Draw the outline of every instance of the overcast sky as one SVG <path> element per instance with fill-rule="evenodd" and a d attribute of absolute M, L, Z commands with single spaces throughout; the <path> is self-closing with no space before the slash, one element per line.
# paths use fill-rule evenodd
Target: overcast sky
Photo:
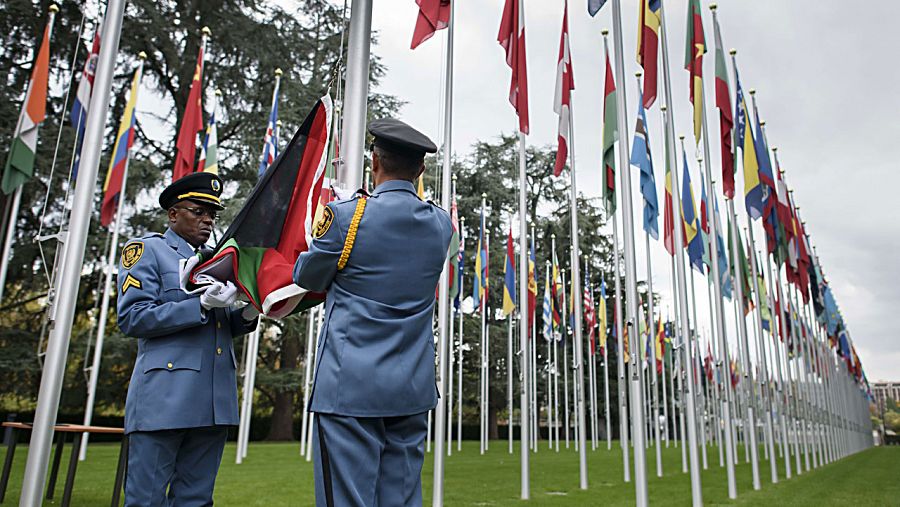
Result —
<path fill-rule="evenodd" d="M 893 319 L 900 297 L 900 214 L 893 210 L 899 175 L 900 101 L 894 92 L 900 80 L 895 51 L 900 42 L 887 1 L 867 2 L 863 9 L 840 2 L 763 0 L 756 2 L 720 2 L 719 14 L 725 47 L 736 48 L 743 88 L 755 88 L 770 145 L 778 148 L 781 164 L 854 340 L 870 380 L 900 378 L 900 343 Z M 464 156 L 476 140 L 490 140 L 514 130 L 517 120 L 507 100 L 510 73 L 496 39 L 503 0 L 457 1 L 453 152 Z M 401 117 L 439 141 L 442 56 L 446 45 L 445 30 L 414 51 L 408 50 L 417 10 L 414 0 L 376 0 L 372 25 L 380 40 L 373 50 L 389 70 L 378 90 L 406 100 Z M 576 169 L 579 191 L 595 197 L 599 193 L 601 142 L 603 46 L 601 29 L 611 28 L 611 2 L 593 19 L 586 13 L 586 0 L 570 1 L 570 32 L 576 88 L 574 95 Z M 563 4 L 561 0 L 525 0 L 525 10 L 531 126 L 530 144 L 549 145 L 556 143 L 557 118 L 553 112 L 553 95 Z M 686 0 L 666 1 L 676 133 L 690 135 L 690 109 L 687 72 L 683 70 Z M 637 1 L 625 0 L 622 7 L 626 72 L 624 87 L 617 76 L 617 88 L 627 96 L 628 125 L 619 130 L 630 146 L 634 131 Z M 669 260 L 660 243 L 651 243 L 654 289 L 662 293 L 665 306 L 672 306 Z M 659 192 L 662 196 L 660 100 L 647 112 Z M 714 77 L 712 18 L 704 0 L 703 15 L 710 52 L 705 59 L 704 75 Z M 700 327 L 709 328 L 706 284 L 697 276 Z M 711 137 L 719 134 L 713 95 L 707 94 Z M 694 147 L 688 143 L 688 156 L 695 185 L 701 180 Z M 717 142 L 711 143 L 713 175 L 721 174 Z M 733 310 L 726 306 L 728 333 L 735 334 Z M 637 231 L 638 259 L 643 259 L 644 233 Z M 637 189 L 638 170 L 632 168 L 633 188 Z M 638 262 L 639 278 L 646 276 L 646 266 Z M 736 204 L 745 225 L 742 198 Z M 634 195 L 636 218 L 641 201 Z M 757 224 L 756 238 L 762 240 L 762 228 Z"/>

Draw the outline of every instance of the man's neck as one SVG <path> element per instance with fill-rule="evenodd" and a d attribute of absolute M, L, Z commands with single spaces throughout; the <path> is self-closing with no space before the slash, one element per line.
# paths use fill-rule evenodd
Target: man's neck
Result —
<path fill-rule="evenodd" d="M 387 175 L 384 176 L 376 177 L 376 181 L 374 183 L 375 187 L 380 185 L 389 181 L 401 181 L 408 182 L 412 184 L 414 180 L 405 179 L 407 178 L 398 177 Z"/>

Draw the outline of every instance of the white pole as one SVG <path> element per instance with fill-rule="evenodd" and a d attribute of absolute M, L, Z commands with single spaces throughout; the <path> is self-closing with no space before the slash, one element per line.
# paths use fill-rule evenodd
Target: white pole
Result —
<path fill-rule="evenodd" d="M 692 368 L 691 351 L 689 335 L 690 331 L 687 309 L 686 277 L 684 265 L 683 240 L 682 228 L 681 193 L 677 168 L 674 156 L 675 148 L 674 119 L 671 107 L 672 102 L 671 83 L 669 72 L 666 30 L 665 29 L 665 5 L 661 4 L 660 14 L 661 20 L 660 29 L 662 56 L 662 69 L 665 101 L 667 105 L 666 117 L 667 133 L 666 139 L 669 149 L 666 151 L 672 179 L 673 220 L 674 226 L 674 242 L 678 306 L 680 310 L 683 356 L 683 365 Z M 692 504 L 697 507 L 703 504 L 696 430 L 697 431 L 693 379 L 693 374 L 689 371 L 684 380 L 687 418 L 687 445 L 689 449 L 692 498 Z"/>
<path fill-rule="evenodd" d="M 317 325 L 315 335 L 315 344 L 313 348 L 314 352 L 313 360 L 312 364 L 313 368 L 313 385 L 314 382 L 318 357 L 318 350 L 319 340 L 324 321 L 324 305 L 320 305 L 318 308 L 317 317 Z M 306 454 L 305 458 L 307 462 L 311 462 L 312 456 L 312 442 L 314 423 L 314 413 L 310 411 L 309 418 L 309 422 L 307 428 L 307 432 L 304 438 L 306 439 Z M 310 389 L 314 388 L 311 384 Z"/>
<path fill-rule="evenodd" d="M 480 304 L 481 321 L 480 362 L 479 412 L 480 452 L 483 455 L 486 449 L 485 419 L 486 415 L 486 408 L 485 401 L 487 365 L 486 348 L 487 344 L 486 337 L 486 313 L 488 309 L 487 301 L 482 297 Z M 481 213 L 481 248 L 487 249 L 486 242 L 488 235 L 486 229 L 486 222 L 484 219 L 484 215 L 486 204 L 486 194 L 482 192 Z M 480 251 L 475 254 L 480 257 Z M 481 291 L 480 287 L 474 290 Z"/>
<path fill-rule="evenodd" d="M 0 258 L 0 300 L 2 302 L 9 265 L 11 261 L 12 246 L 15 238 L 16 223 L 20 207 L 22 191 L 24 185 L 20 185 L 14 193 L 9 210 L 6 232 L 3 245 L 2 254 Z"/>
<path fill-rule="evenodd" d="M 653 312 L 654 307 L 653 300 L 652 270 L 650 256 L 650 234 L 645 232 L 646 248 L 647 273 L 648 295 L 648 329 L 651 330 L 648 337 L 651 342 L 651 352 L 650 359 L 652 399 L 652 418 L 655 446 L 657 477 L 663 477 L 663 471 L 660 441 L 658 387 L 657 388 L 658 376 L 656 365 L 657 358 L 656 335 L 658 330 L 653 324 L 654 317 Z"/>
<path fill-rule="evenodd" d="M 527 187 L 525 135 L 519 131 L 519 204 L 519 277 L 518 298 L 520 313 L 522 308 L 527 308 L 528 288 L 528 265 L 527 222 Z M 531 387 L 528 373 L 529 369 L 530 346 L 527 325 L 520 325 L 520 340 L 522 344 L 522 363 L 523 377 L 521 399 L 521 416 L 522 421 L 529 421 L 529 411 L 528 400 Z M 526 500 L 530 498 L 530 476 L 529 449 L 530 439 L 529 425 L 523 423 L 520 438 L 520 498 Z M 524 17 L 524 5 L 519 15 Z"/>
<path fill-rule="evenodd" d="M 561 284 L 563 292 L 562 298 L 564 302 L 561 309 L 561 328 L 560 332 L 563 339 L 561 343 L 562 347 L 563 357 L 562 363 L 563 381 L 563 410 L 565 447 L 569 449 L 569 431 L 570 427 L 569 416 L 570 413 L 568 371 L 569 365 L 567 352 L 569 340 L 567 336 L 568 334 L 566 298 L 566 281 L 565 270 L 560 267 Z"/>
<path fill-rule="evenodd" d="M 463 378 L 463 356 L 464 338 L 463 329 L 464 315 L 460 304 L 459 314 L 458 351 L 458 371 L 457 380 L 458 384 L 457 395 L 457 450 L 461 452 L 462 430 L 462 402 L 463 398 L 462 394 Z M 465 218 L 460 216 L 460 239 L 463 252 L 465 251 L 465 241 L 466 237 L 465 230 Z M 463 301 L 464 287 L 464 277 L 460 273 L 460 301 Z"/>
<path fill-rule="evenodd" d="M 369 79 L 371 33 L 373 0 L 352 0 L 348 42 L 344 115 L 342 122 L 341 155 L 341 171 L 339 171 L 339 178 L 346 188 L 357 188 L 361 185 L 363 177 L 363 160 Z"/>
<path fill-rule="evenodd" d="M 512 365 L 513 355 L 513 332 L 512 313 L 507 316 L 508 331 L 507 342 L 507 361 L 506 365 L 507 375 L 507 394 L 508 416 L 508 453 L 513 454 L 513 390 L 513 369 Z"/>
<path fill-rule="evenodd" d="M 263 321 L 261 318 L 258 326 L 251 335 L 250 342 L 251 352 L 248 358 L 248 373 L 245 379 L 247 390 L 245 390 L 246 400 L 245 429 L 241 446 L 242 452 L 242 458 L 246 458 L 248 451 L 249 435 L 252 418 L 253 394 L 255 390 L 255 380 L 257 368 L 257 362 L 259 350 L 259 343 L 263 328 Z"/>
<path fill-rule="evenodd" d="M 51 332 L 39 392 L 20 499 L 20 505 L 38 507 L 41 501 L 60 397 L 66 366 L 66 362 L 84 254 L 96 184 L 111 85 L 121 28 L 124 5 L 123 0 L 109 0 L 94 85 L 94 94 L 86 123 L 81 162 L 81 175 L 76 184 L 74 205 L 70 225 L 69 239 L 74 248 L 67 248 L 62 263 L 70 268 L 63 271 L 59 286 L 58 318 Z"/>
<path fill-rule="evenodd" d="M 312 363 L 314 332 L 314 309 L 310 308 L 307 313 L 308 324 L 305 361 L 305 366 L 303 395 L 302 418 L 300 437 L 300 452 L 301 456 L 305 455 L 307 427 L 309 422 L 309 414 L 308 410 L 310 389 L 311 375 L 313 367 Z"/>
<path fill-rule="evenodd" d="M 632 401 L 631 408 L 634 454 L 635 493 L 636 503 L 639 507 L 648 505 L 648 497 L 646 473 L 645 436 L 642 380 L 640 370 L 638 315 L 639 298 L 637 293 L 636 252 L 634 238 L 634 223 L 631 186 L 631 173 L 627 147 L 627 142 L 620 141 L 619 158 L 619 180 L 621 184 L 622 214 L 623 218 L 626 295 L 628 318 L 626 323 L 633 331 L 630 346 L 632 358 L 630 362 L 631 378 L 630 384 Z M 621 85 L 617 91 L 617 123 L 623 131 L 628 123 L 626 111 L 626 87 L 624 83 L 624 56 L 620 0 L 613 0 L 613 27 L 616 74 Z"/>
<path fill-rule="evenodd" d="M 555 344 L 555 340 L 551 332 L 551 336 L 547 337 L 547 356 L 546 360 L 547 366 L 547 417 L 548 439 L 548 449 L 553 449 L 554 433 L 554 423 L 555 405 L 554 390 L 552 390 L 555 364 L 553 359 L 554 355 L 553 353 Z M 545 281 L 549 281 L 551 276 L 550 265 L 550 261 L 545 261 Z"/>
<path fill-rule="evenodd" d="M 98 378 L 108 315 L 110 293 L 112 289 L 112 276 L 115 269 L 118 246 L 118 238 L 121 227 L 125 198 L 125 192 L 127 181 L 128 167 L 130 159 L 130 149 L 126 154 L 125 165 L 123 171 L 121 186 L 118 199 L 116 216 L 112 232 L 112 238 L 105 268 L 106 272 L 104 289 L 97 329 L 97 334 L 88 386 L 84 419 L 83 423 L 86 427 L 91 425 L 94 402 L 95 402 Z M 79 453 L 79 461 L 84 461 L 86 457 L 89 433 L 85 432 L 82 436 L 82 442 Z M 147 54 L 142 51 L 139 55 L 139 62 L 137 82 L 140 83 L 143 66 Z"/>

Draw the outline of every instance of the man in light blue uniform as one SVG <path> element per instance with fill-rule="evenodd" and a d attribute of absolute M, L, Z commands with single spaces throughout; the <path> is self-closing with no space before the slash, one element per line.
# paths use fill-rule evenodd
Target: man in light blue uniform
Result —
<path fill-rule="evenodd" d="M 231 308 L 236 299 L 236 288 L 230 284 L 213 285 L 200 294 L 187 294 L 180 280 L 181 261 L 194 255 L 208 240 L 218 211 L 224 209 L 219 200 L 223 182 L 212 173 L 193 173 L 173 183 L 162 192 L 159 202 L 168 215 L 169 229 L 163 234 L 151 234 L 129 241 L 123 248 L 118 277 L 118 325 L 124 334 L 138 339 L 138 353 L 126 400 L 125 431 L 130 440 L 125 491 L 125 506 L 211 506 L 213 489 L 227 434 L 227 427 L 238 424 L 236 365 L 232 342 L 233 338 L 253 330 L 256 325 L 256 315 Z"/>
<path fill-rule="evenodd" d="M 416 506 L 422 503 L 421 483 L 427 411 L 437 405 L 433 319 L 436 287 L 448 253 L 451 230 L 449 214 L 434 205 L 420 200 L 412 183 L 424 170 L 424 156 L 437 150 L 427 137 L 396 119 L 372 121 L 368 130 L 374 137 L 372 172 L 376 187 L 371 196 L 359 195 L 351 200 L 329 203 L 314 230 L 311 248 L 299 256 L 294 269 L 294 282 L 312 291 L 327 291 L 324 324 L 319 341 L 318 360 L 309 410 L 315 413 L 313 445 L 316 497 L 318 506 Z"/>

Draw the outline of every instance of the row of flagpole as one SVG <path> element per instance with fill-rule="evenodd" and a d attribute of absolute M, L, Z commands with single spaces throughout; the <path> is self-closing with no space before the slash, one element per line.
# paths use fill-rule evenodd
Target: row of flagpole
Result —
<path fill-rule="evenodd" d="M 768 254 L 765 257 L 766 270 L 758 275 L 752 221 L 747 229 L 750 253 L 750 270 L 753 274 L 749 289 L 760 307 L 754 317 L 756 344 L 754 344 L 758 369 L 754 378 L 751 342 L 744 318 L 744 283 L 739 260 L 744 254 L 732 198 L 727 199 L 730 245 L 737 297 L 735 299 L 739 336 L 737 343 L 743 374 L 741 390 L 731 395 L 732 382 L 725 381 L 720 403 L 730 497 L 736 497 L 734 463 L 737 461 L 733 437 L 739 434 L 730 414 L 732 408 L 744 412 L 739 417 L 747 417 L 739 433 L 748 442 L 754 489 L 760 487 L 756 438 L 758 433 L 756 418 L 761 414 L 764 450 L 769 462 L 773 482 L 778 481 L 774 441 L 776 423 L 780 430 L 781 457 L 785 461 L 786 476 L 790 476 L 790 453 L 794 452 L 794 470 L 801 474 L 801 451 L 806 469 L 869 446 L 865 439 L 864 399 L 853 394 L 854 384 L 865 380 L 848 335 L 840 336 L 838 354 L 846 360 L 843 363 L 826 347 L 822 327 L 832 327 L 806 323 L 816 322 L 809 304 L 800 304 L 796 284 L 784 290 L 778 265 L 773 268 Z M 68 346 L 68 337 L 74 315 L 74 299 L 81 271 L 74 268 L 82 264 L 110 87 L 124 5 L 116 0 L 109 1 L 98 59 L 94 93 L 85 124 L 84 149 L 79 164 L 85 176 L 77 180 L 66 248 L 59 263 L 70 268 L 59 271 L 57 318 L 53 321 L 22 493 L 22 505 L 38 505 L 46 471 Z M 644 449 L 646 446 L 644 393 L 652 390 L 652 398 L 657 396 L 656 366 L 651 364 L 649 386 L 644 385 L 640 341 L 639 303 L 629 167 L 631 165 L 624 148 L 619 150 L 620 181 L 623 191 L 623 244 L 625 265 L 625 312 L 621 305 L 622 288 L 619 287 L 618 228 L 613 214 L 614 259 L 616 258 L 615 322 L 612 324 L 618 343 L 621 442 L 626 481 L 630 480 L 628 432 L 633 436 L 634 480 L 637 505 L 647 505 L 647 479 Z M 521 498 L 529 498 L 529 447 L 533 440 L 529 430 L 537 429 L 536 365 L 528 364 L 536 356 L 530 353 L 529 319 L 521 316 L 521 308 L 525 308 L 529 296 L 529 260 L 527 248 L 525 137 L 528 131 L 526 73 L 524 66 L 524 14 L 521 0 L 507 0 L 501 30 L 500 44 L 507 50 L 507 61 L 513 70 L 510 99 L 519 116 L 519 304 L 520 309 L 521 406 Z M 708 406 L 694 369 L 701 368 L 695 297 L 687 300 L 687 277 L 690 276 L 693 297 L 693 273 L 685 270 L 681 226 L 673 227 L 676 321 L 675 330 L 676 349 L 681 351 L 677 376 L 680 385 L 683 382 L 683 398 L 679 408 L 679 419 L 687 419 L 680 433 L 682 447 L 690 459 L 692 498 L 695 505 L 701 504 L 700 453 L 702 451 L 705 463 L 707 429 L 705 408 L 702 414 L 696 405 Z M 368 85 L 369 34 L 371 30 L 371 1 L 354 0 L 350 26 L 346 109 L 344 110 L 341 171 L 344 187 L 354 188 L 361 179 L 362 138 Z M 573 368 L 576 446 L 579 452 L 580 488 L 587 489 L 586 434 L 584 351 L 582 350 L 582 292 L 574 289 L 580 281 L 577 193 L 575 188 L 574 132 L 572 132 L 572 102 L 560 109 L 560 137 L 565 137 L 569 156 L 572 247 L 570 248 L 570 279 L 573 285 Z M 682 194 L 677 169 L 664 7 L 657 2 L 663 56 L 664 112 L 667 165 L 671 168 L 671 200 L 679 206 L 672 206 L 673 223 L 686 223 L 682 217 L 682 202 L 693 204 L 693 195 Z M 718 258 L 720 224 L 717 212 L 710 213 L 708 247 L 711 254 L 712 296 L 715 301 L 713 336 L 716 339 L 718 370 L 731 369 L 735 361 L 730 361 Z M 444 27 L 439 22 L 434 29 L 450 26 L 445 87 L 442 204 L 449 210 L 453 192 L 450 191 L 451 127 L 452 127 L 452 4 Z M 438 303 L 439 388 L 442 394 L 449 389 L 449 276 L 447 271 L 442 276 Z M 704 147 L 705 191 L 712 198 L 715 199 L 710 163 L 702 72 L 692 67 L 692 81 L 696 73 L 695 137 Z M 782 336 L 788 331 L 797 343 L 793 360 L 788 355 L 788 345 L 767 347 L 763 341 L 762 307 L 773 299 L 789 309 L 790 330 L 785 331 L 777 304 L 778 318 L 769 317 L 770 335 L 777 324 Z M 445 433 L 448 433 L 448 414 L 452 411 L 441 402 L 435 412 L 436 442 L 434 503 L 440 505 L 443 497 L 444 452 L 442 452 Z M 255 368 L 255 347 L 251 346 L 246 357 L 245 395 L 242 409 L 243 440 L 239 441 L 238 460 L 245 455 L 252 393 L 252 368 Z M 612 0 L 616 75 L 624 77 L 620 0 Z M 486 404 L 490 387 L 487 356 L 482 358 L 482 451 L 487 447 L 488 405 Z M 113 228 L 110 252 L 115 253 L 127 172 L 127 153 L 122 173 L 115 226 Z M 627 123 L 624 86 L 615 91 L 615 124 L 623 128 Z M 767 354 L 774 356 L 779 404 L 774 402 L 770 390 Z M 457 438 L 461 438 L 462 347 L 460 347 Z M 652 402 L 652 433 L 658 454 L 660 446 L 657 404 Z M 98 373 L 103 324 L 99 330 L 92 377 Z M 482 303 L 482 350 L 486 354 L 486 302 Z M 482 236 L 479 241 L 486 255 L 489 237 L 484 231 L 484 196 L 482 200 Z M 566 21 L 564 21 L 560 60 L 568 53 Z M 652 288 L 648 291 L 648 329 L 653 321 Z M 751 90 L 759 134 L 764 138 L 765 132 L 759 120 L 754 93 Z M 692 16 L 699 20 L 699 1 L 691 1 Z M 753 142 L 746 106 L 742 103 L 748 135 Z M 597 401 L 596 385 L 590 385 L 591 408 Z M 720 50 L 718 24 L 713 6 L 717 48 Z M 803 228 L 793 241 L 808 242 Z M 48 40 L 53 20 L 51 12 L 44 40 Z M 202 37 L 199 69 L 208 32 Z M 566 376 L 570 366 L 564 351 L 563 367 Z M 460 318 L 459 344 L 463 343 L 462 318 Z M 628 427 L 628 398 L 630 394 L 631 425 Z M 612 211 L 615 211 L 615 183 L 613 183 Z M 309 445 L 304 434 L 304 449 L 309 456 Z M 630 333 L 631 339 L 627 350 L 622 347 Z M 663 473 L 657 453 L 657 474 Z M 765 288 L 768 294 L 766 304 L 760 291 Z M 630 356 L 627 372 L 622 357 Z M 736 97 L 740 97 L 740 86 L 736 78 Z M 556 265 L 554 262 L 553 284 L 556 287 Z M 86 421 L 90 422 L 90 407 L 86 410 Z M 8 255 L 9 241 L 4 246 L 4 255 Z M 567 417 L 570 408 L 566 401 L 564 409 Z M 568 396 L 567 382 L 564 383 L 564 396 Z M 273 106 L 277 103 L 277 80 Z M 22 131 L 22 116 L 16 134 Z M 735 159 L 738 143 L 732 145 Z M 112 276 L 107 262 L 107 279 Z M 793 207 L 793 197 L 785 196 Z M 800 225 L 796 216 L 792 227 Z M 761 389 L 754 388 L 758 378 Z M 21 185 L 15 191 L 20 198 Z M 307 358 L 307 376 L 311 358 Z M 795 308 L 800 322 L 794 319 Z M 483 280 L 486 295 L 487 278 Z M 604 347 L 604 368 L 607 367 Z M 512 364 L 507 365 L 512 376 Z"/>

